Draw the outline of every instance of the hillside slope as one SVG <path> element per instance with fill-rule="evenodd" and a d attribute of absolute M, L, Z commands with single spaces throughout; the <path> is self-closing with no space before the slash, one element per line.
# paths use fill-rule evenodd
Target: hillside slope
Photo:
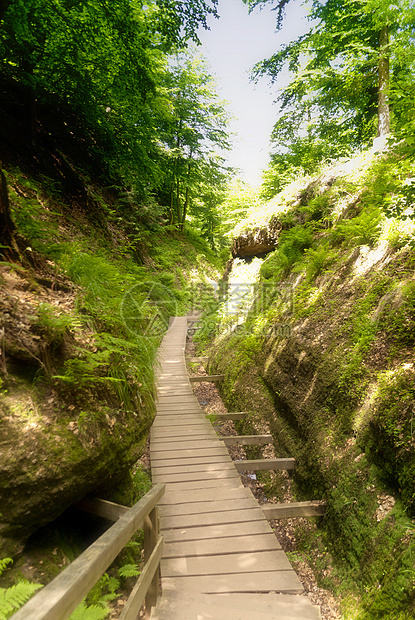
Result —
<path fill-rule="evenodd" d="M 118 189 L 104 186 L 105 175 L 93 175 L 93 163 L 74 137 L 72 145 L 45 139 L 46 129 L 42 128 L 35 147 L 30 143 L 21 151 L 21 141 L 3 143 L 2 159 L 21 260 L 10 261 L 8 248 L 0 248 L 0 441 L 2 456 L 0 467 L 0 558 L 20 552 L 29 535 L 88 493 L 107 494 L 130 478 L 130 469 L 142 453 L 155 410 L 153 373 L 158 345 L 171 315 L 182 314 L 194 303 L 203 305 L 219 272 L 216 260 L 203 241 L 165 226 L 155 203 L 136 202 Z M 66 125 L 56 111 L 53 124 Z M 130 483 L 130 494 L 124 501 L 135 501 Z"/>
<path fill-rule="evenodd" d="M 367 153 L 326 171 L 317 178 L 297 182 L 238 226 L 233 248 L 248 246 L 251 239 L 273 239 L 274 250 L 259 265 L 256 258 L 250 265 L 235 260 L 233 271 L 229 274 L 229 295 L 239 297 L 242 282 L 250 270 L 259 274 L 255 281 L 250 308 L 244 315 L 227 300 L 215 317 L 210 317 L 210 323 L 199 337 L 205 348 L 212 337 L 209 372 L 224 374 L 222 397 L 233 411 L 248 410 L 251 417 L 244 427 L 245 433 L 267 428 L 272 432 L 276 455 L 296 457 L 294 487 L 298 499 L 326 499 L 327 515 L 316 527 L 299 527 L 298 535 L 324 586 L 344 597 L 344 618 L 411 619 L 415 611 L 413 554 L 415 527 L 415 450 L 413 413 L 415 409 L 415 378 L 413 351 L 415 333 L 414 225 L 412 218 L 414 164 L 400 152 Z M 261 479 L 281 500 L 283 497 L 278 477 Z M 220 323 L 214 334 L 212 318 Z"/>

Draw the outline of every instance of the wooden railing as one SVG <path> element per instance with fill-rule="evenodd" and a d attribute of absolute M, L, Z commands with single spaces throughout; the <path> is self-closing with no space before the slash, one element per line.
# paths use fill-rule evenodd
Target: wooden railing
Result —
<path fill-rule="evenodd" d="M 66 620 L 95 584 L 138 529 L 144 528 L 144 556 L 145 566 L 118 620 L 136 620 L 143 602 L 145 600 L 147 617 L 149 617 L 151 608 L 157 602 L 159 578 L 159 566 L 163 548 L 163 538 L 159 535 L 157 505 L 165 490 L 165 484 L 157 484 L 131 508 L 120 507 L 112 511 L 110 502 L 102 502 L 111 513 L 106 517 L 117 521 L 62 572 L 13 615 L 13 620 Z M 98 509 L 94 510 L 94 499 L 89 504 L 89 509 L 85 504 L 84 508 L 99 513 L 101 501 L 96 501 Z"/>

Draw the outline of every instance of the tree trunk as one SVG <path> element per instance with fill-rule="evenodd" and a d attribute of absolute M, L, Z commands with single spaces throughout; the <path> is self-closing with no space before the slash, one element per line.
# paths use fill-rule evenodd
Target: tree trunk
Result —
<path fill-rule="evenodd" d="M 170 220 L 169 224 L 172 225 L 173 225 L 174 221 L 174 179 L 171 183 L 170 192 Z"/>
<path fill-rule="evenodd" d="M 177 183 L 176 188 L 176 200 L 177 220 L 179 225 L 179 227 L 182 220 L 181 214 L 180 199 L 180 181 L 178 176 L 176 182 Z"/>
<path fill-rule="evenodd" d="M 182 219 L 180 229 L 183 233 L 185 227 L 185 223 L 189 202 L 189 187 L 190 183 L 191 167 L 191 162 L 192 152 L 191 152 L 189 157 L 187 173 L 187 181 L 185 197 L 185 201 L 184 203 Z"/>
<path fill-rule="evenodd" d="M 185 200 L 183 210 L 182 221 L 180 226 L 180 230 L 184 233 L 185 223 L 187 213 L 189 198 L 189 188 L 187 185 L 186 189 Z"/>
<path fill-rule="evenodd" d="M 20 252 L 15 238 L 16 228 L 12 220 L 10 210 L 10 206 L 6 178 L 4 172 L 0 169 L 0 257 L 2 256 L 7 260 L 21 260 Z"/>
<path fill-rule="evenodd" d="M 378 101 L 378 136 L 381 137 L 388 135 L 390 132 L 390 112 L 388 100 L 390 72 L 389 63 L 389 32 L 388 25 L 385 25 L 381 30 L 379 39 L 380 47 L 380 55 L 378 73 L 379 78 Z"/>

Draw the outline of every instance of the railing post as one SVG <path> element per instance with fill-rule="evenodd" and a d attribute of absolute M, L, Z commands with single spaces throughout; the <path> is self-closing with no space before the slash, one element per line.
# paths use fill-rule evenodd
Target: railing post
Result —
<path fill-rule="evenodd" d="M 157 505 L 144 520 L 144 562 L 146 563 L 151 555 L 157 543 L 159 536 L 159 522 Z M 149 587 L 145 600 L 146 616 L 145 614 L 146 620 L 150 619 L 151 608 L 156 605 L 159 594 L 159 585 L 160 569 L 158 568 Z"/>

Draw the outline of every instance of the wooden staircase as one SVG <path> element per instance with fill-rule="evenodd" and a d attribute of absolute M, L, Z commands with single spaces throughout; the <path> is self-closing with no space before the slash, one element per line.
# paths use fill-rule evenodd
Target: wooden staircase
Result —
<path fill-rule="evenodd" d="M 238 472 L 223 442 L 217 436 L 193 395 L 186 368 L 184 355 L 187 327 L 187 317 L 176 317 L 172 322 L 160 349 L 160 366 L 157 377 L 158 383 L 157 415 L 151 431 L 150 452 L 153 481 L 165 483 L 166 491 L 159 505 L 160 527 L 164 540 L 164 548 L 160 567 L 162 594 L 151 613 L 151 620 L 318 620 L 321 612 L 304 596 L 303 587 L 256 500 L 249 489 L 243 486 Z"/>

